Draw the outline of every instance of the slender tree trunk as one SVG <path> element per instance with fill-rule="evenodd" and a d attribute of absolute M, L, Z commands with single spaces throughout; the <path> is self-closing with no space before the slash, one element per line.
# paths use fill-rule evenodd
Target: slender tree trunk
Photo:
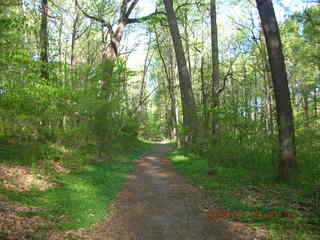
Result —
<path fill-rule="evenodd" d="M 192 81 L 192 75 L 191 62 L 190 45 L 188 29 L 187 26 L 188 28 L 188 19 L 187 12 L 185 12 L 184 15 L 184 30 L 185 40 L 185 44 L 187 56 L 187 60 L 189 72 L 191 81 Z"/>
<path fill-rule="evenodd" d="M 146 108 L 144 104 L 145 100 L 146 88 L 147 81 L 146 83 L 147 74 L 151 61 L 152 57 L 151 48 L 151 37 L 149 37 L 147 53 L 145 58 L 142 76 L 140 88 L 139 101 L 138 106 L 141 106 L 140 111 L 138 111 L 138 119 L 142 122 L 144 122 L 145 116 Z"/>
<path fill-rule="evenodd" d="M 269 135 L 273 135 L 274 133 L 274 97 L 272 91 L 272 81 L 270 78 L 270 74 L 268 70 L 268 69 L 265 68 L 265 77 L 266 91 L 267 109 L 267 115 L 268 131 Z"/>
<path fill-rule="evenodd" d="M 74 63 L 75 53 L 74 53 L 76 41 L 78 37 L 78 35 L 77 37 L 79 23 L 80 19 L 80 14 L 79 10 L 76 6 L 76 4 L 74 5 L 76 14 L 72 25 L 71 43 L 71 49 L 70 64 L 72 69 Z"/>
<path fill-rule="evenodd" d="M 41 73 L 41 77 L 47 80 L 49 80 L 48 60 L 48 47 L 49 43 L 48 36 L 48 0 L 42 0 L 41 3 L 41 17 L 40 36 L 40 49 Z"/>
<path fill-rule="evenodd" d="M 71 50 L 70 63 L 71 67 L 73 66 L 74 62 L 74 56 L 75 58 L 74 54 L 76 39 L 77 28 L 79 19 L 79 12 L 78 14 L 77 12 L 76 17 L 73 23 L 71 39 Z"/>
<path fill-rule="evenodd" d="M 61 85 L 63 88 L 65 87 L 64 82 L 64 78 L 62 78 L 63 74 L 63 68 L 65 64 L 63 64 L 64 62 L 62 50 L 63 44 L 62 36 L 63 32 L 63 28 L 64 20 L 62 16 L 59 28 L 59 34 L 58 49 L 59 53 L 60 69 L 59 67 L 60 74 L 62 81 L 61 80 Z M 59 128 L 64 129 L 65 127 L 65 122 L 66 124 L 65 118 L 66 118 L 64 113 L 62 117 L 60 120 L 59 124 Z"/>
<path fill-rule="evenodd" d="M 79 10 L 75 7 L 76 15 L 72 26 L 71 43 L 71 48 L 70 65 L 71 69 L 70 70 L 70 74 L 71 76 L 70 81 L 73 82 L 75 81 L 75 74 L 76 76 L 74 65 L 75 53 L 76 39 L 77 41 L 78 24 L 80 19 L 80 15 Z"/>
<path fill-rule="evenodd" d="M 318 104 L 319 92 L 319 88 L 315 87 L 313 96 L 314 104 L 314 120 L 315 118 L 314 122 L 315 123 L 314 125 L 316 129 L 319 126 L 318 123 L 320 119 L 318 119 L 319 114 L 318 113 Z M 318 78 L 315 79 L 316 83 L 318 81 L 320 81 L 320 76 L 319 74 Z M 320 71 L 320 65 L 318 65 L 318 71 Z"/>
<path fill-rule="evenodd" d="M 145 93 L 146 83 L 146 78 L 149 66 L 151 61 L 150 58 L 151 39 L 151 36 L 149 39 L 147 52 L 146 57 L 144 63 L 143 72 L 141 82 L 139 98 L 139 105 L 142 105 L 143 103 Z M 151 57 L 152 59 L 152 56 Z"/>
<path fill-rule="evenodd" d="M 59 60 L 61 64 L 60 63 L 60 67 L 59 69 L 61 76 L 63 73 L 63 53 L 62 55 L 63 39 L 62 41 L 63 29 L 64 19 L 62 16 L 61 19 L 59 29 L 59 33 L 58 48 Z"/>
<path fill-rule="evenodd" d="M 178 140 L 177 120 L 176 113 L 176 100 L 174 88 L 174 70 L 173 63 L 174 63 L 173 59 L 174 55 L 170 52 L 169 57 L 169 68 L 167 65 L 165 59 L 161 50 L 159 35 L 157 31 L 155 29 L 156 42 L 158 51 L 165 73 L 168 85 L 168 89 L 170 100 L 170 105 L 171 105 L 170 109 L 172 126 L 171 137 L 174 139 Z"/>
<path fill-rule="evenodd" d="M 188 132 L 188 136 L 186 136 L 185 141 L 185 146 L 190 146 L 195 139 L 197 134 L 197 122 L 196 109 L 192 90 L 192 86 L 190 76 L 188 69 L 181 39 L 178 27 L 177 22 L 176 16 L 173 8 L 173 4 L 171 0 L 164 0 L 171 35 L 173 42 L 176 57 L 178 66 L 179 78 L 179 83 L 180 87 L 182 104 L 183 116 L 183 122 L 184 126 Z"/>
<path fill-rule="evenodd" d="M 212 119 L 212 132 L 214 140 L 214 142 L 218 142 L 220 133 L 219 128 L 219 119 L 217 109 L 219 106 L 219 92 L 218 94 L 219 89 L 220 79 L 219 60 L 218 37 L 217 21 L 216 6 L 216 0 L 211 0 L 210 3 L 211 28 L 211 40 L 212 62 L 212 106 L 215 111 L 213 114 Z"/>
<path fill-rule="evenodd" d="M 68 80 L 67 78 L 68 74 L 67 69 L 68 60 L 67 56 L 67 52 L 65 50 L 64 54 L 63 59 L 64 57 L 64 65 L 63 63 L 64 69 L 64 74 L 63 83 L 63 87 L 66 88 L 68 84 L 71 88 L 72 87 L 72 83 L 73 82 L 69 81 L 69 84 L 67 80 Z M 65 45 L 67 45 L 67 41 L 65 41 Z"/>
<path fill-rule="evenodd" d="M 303 106 L 304 110 L 305 126 L 308 128 L 310 126 L 309 122 L 310 118 L 309 113 L 309 104 L 308 93 L 304 93 L 303 96 Z"/>
<path fill-rule="evenodd" d="M 171 106 L 172 110 L 172 114 L 175 126 L 174 130 L 173 135 L 176 136 L 176 140 L 179 148 L 180 146 L 181 148 L 181 136 L 179 130 L 179 108 L 176 95 L 176 88 L 177 70 L 175 58 L 174 49 L 171 48 L 169 54 L 169 63 L 170 69 L 169 73 L 170 79 L 170 88 L 172 101 Z"/>
<path fill-rule="evenodd" d="M 208 104 L 207 93 L 205 81 L 204 72 L 205 58 L 204 54 L 202 54 L 201 59 L 200 73 L 201 87 L 201 103 L 203 110 L 204 131 L 205 132 L 207 132 L 207 129 L 209 129 L 209 119 Z"/>
<path fill-rule="evenodd" d="M 258 120 L 258 97 L 256 94 L 254 97 L 254 122 L 257 122 Z M 254 90 L 256 93 L 258 89 L 257 68 L 255 63 L 253 67 L 254 75 Z M 256 56 L 256 61 L 254 62 L 258 62 L 258 61 Z M 256 127 L 255 132 L 257 132 L 257 128 Z"/>
<path fill-rule="evenodd" d="M 219 105 L 219 85 L 220 81 L 219 62 L 218 36 L 217 20 L 216 7 L 216 0 L 210 0 L 210 6 L 211 28 L 211 37 L 212 71 L 212 104 L 211 104 L 213 112 L 212 115 L 212 136 L 213 144 L 218 144 L 220 140 L 219 117 L 218 109 Z M 208 162 L 209 166 L 209 171 L 211 174 L 215 167 L 215 162 L 213 158 L 212 160 Z"/>
<path fill-rule="evenodd" d="M 282 50 L 282 46 L 279 29 L 274 10 L 273 5 L 271 0 L 256 0 L 257 5 L 267 45 L 269 60 L 271 71 L 276 103 L 278 128 L 279 134 L 280 159 L 279 162 L 279 179 L 286 180 L 294 176 L 297 170 L 295 139 L 293 113 L 291 103 L 285 62 Z"/>
<path fill-rule="evenodd" d="M 109 33 L 109 37 L 110 39 L 106 44 L 103 56 L 104 69 L 104 73 L 105 77 L 103 85 L 103 89 L 107 89 L 109 86 L 108 87 L 108 82 L 111 78 L 112 80 L 114 70 L 115 62 L 117 58 L 118 57 L 120 44 L 122 39 L 125 28 L 127 24 L 123 22 L 120 22 L 117 27 L 115 32 L 113 33 Z"/>
<path fill-rule="evenodd" d="M 314 113 L 315 123 L 317 123 L 318 113 L 318 109 L 317 111 L 318 106 L 317 101 L 317 88 L 315 88 L 314 91 Z M 315 124 L 315 128 L 317 125 L 318 124 Z"/>

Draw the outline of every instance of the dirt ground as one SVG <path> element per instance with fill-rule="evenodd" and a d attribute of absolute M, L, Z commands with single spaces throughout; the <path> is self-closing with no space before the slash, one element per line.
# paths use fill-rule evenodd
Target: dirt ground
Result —
<path fill-rule="evenodd" d="M 123 186 L 123 190 L 118 195 L 112 206 L 113 213 L 104 220 L 97 224 L 91 232 L 81 233 L 82 236 L 86 235 L 86 239 L 103 240 L 207 240 L 247 240 L 260 239 L 261 235 L 257 232 L 240 223 L 232 222 L 222 218 L 208 218 L 208 210 L 212 211 L 216 208 L 214 199 L 197 187 L 187 183 L 186 179 L 175 172 L 171 164 L 166 157 L 166 153 L 171 149 L 168 144 L 158 144 L 154 149 L 137 162 L 137 168 L 128 177 L 126 182 Z"/>

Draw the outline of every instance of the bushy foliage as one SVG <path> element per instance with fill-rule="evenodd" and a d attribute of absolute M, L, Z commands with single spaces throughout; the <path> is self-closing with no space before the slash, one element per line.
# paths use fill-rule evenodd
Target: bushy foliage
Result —
<path fill-rule="evenodd" d="M 1 137 L 2 161 L 11 161 L 19 159 L 19 154 L 24 152 L 25 158 L 22 162 L 28 164 L 50 159 L 57 160 L 61 158 L 55 148 L 57 143 L 69 149 L 87 150 L 89 148 L 100 155 L 107 154 L 110 158 L 110 153 L 115 150 L 119 150 L 127 148 L 128 143 L 136 141 L 139 125 L 137 121 L 131 117 L 125 101 L 124 94 L 119 87 L 127 80 L 122 78 L 108 79 L 109 86 L 107 90 L 102 89 L 100 82 L 104 79 L 103 71 L 98 70 L 104 66 L 97 65 L 97 69 L 90 77 L 90 82 L 79 88 L 64 86 L 53 80 L 56 76 L 53 71 L 49 81 L 41 79 L 36 71 L 25 75 L 18 81 L 4 82 L 0 96 L 1 127 L 0 132 Z M 121 73 L 127 70 L 120 64 L 115 68 Z"/>

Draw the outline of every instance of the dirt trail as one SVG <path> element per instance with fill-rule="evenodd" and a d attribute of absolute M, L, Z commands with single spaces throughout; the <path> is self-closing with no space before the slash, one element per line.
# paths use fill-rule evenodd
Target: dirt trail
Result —
<path fill-rule="evenodd" d="M 210 208 L 211 210 L 214 205 L 214 201 L 202 191 L 196 187 L 187 183 L 184 178 L 176 173 L 166 157 L 166 153 L 170 150 L 169 145 L 163 144 L 158 144 L 152 151 L 144 156 L 137 164 L 137 168 L 128 176 L 127 180 L 117 198 L 113 204 L 114 213 L 105 220 L 98 224 L 95 230 L 91 234 L 91 239 L 102 240 L 212 240 L 259 239 L 254 231 L 239 223 L 225 221 L 221 219 L 217 220 L 208 219 L 206 209 Z"/>

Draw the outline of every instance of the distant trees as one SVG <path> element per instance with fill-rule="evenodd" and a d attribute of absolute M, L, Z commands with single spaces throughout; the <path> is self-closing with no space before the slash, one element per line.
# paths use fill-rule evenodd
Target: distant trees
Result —
<path fill-rule="evenodd" d="M 185 134 L 194 139 L 193 132 L 184 131 L 184 129 L 197 129 L 197 140 L 186 146 L 195 145 L 191 150 L 208 156 L 210 172 L 225 158 L 231 166 L 248 161 L 248 166 L 258 164 L 260 159 L 269 159 L 268 165 L 274 167 L 279 179 L 290 179 L 298 171 L 296 151 L 300 154 L 302 150 L 301 139 L 306 136 L 315 137 L 317 131 L 307 131 L 319 125 L 320 86 L 318 82 L 319 70 L 318 58 L 314 50 L 318 49 L 318 38 L 317 27 L 318 6 L 314 6 L 288 17 L 280 26 L 282 39 L 280 39 L 280 31 L 273 10 L 272 1 L 258 1 L 256 6 L 246 1 L 239 3 L 236 7 L 241 7 L 243 16 L 232 20 L 235 30 L 231 36 L 225 37 L 223 26 L 218 35 L 217 16 L 217 3 L 213 0 L 201 2 L 163 1 L 168 21 L 159 20 L 152 23 L 149 29 L 155 29 L 155 57 L 151 64 L 151 75 L 161 86 L 157 94 L 157 104 L 162 101 L 176 106 L 176 113 L 182 113 L 183 121 L 175 118 L 180 140 Z M 173 107 L 159 105 L 159 111 L 165 111 L 156 116 L 166 116 L 161 120 L 172 133 L 171 116 L 178 116 L 172 112 Z M 296 146 L 294 120 L 293 115 L 296 119 L 298 131 L 297 150 Z M 193 103 L 185 101 L 193 94 Z M 172 42 L 166 38 L 170 30 Z M 196 112 L 196 119 L 192 118 L 192 112 Z M 179 85 L 174 84 L 174 78 L 179 81 Z M 173 95 L 180 90 L 181 96 Z M 253 152 L 261 157 L 252 157 Z M 160 12 L 163 5 L 157 5 Z M 175 62 L 170 58 L 175 55 Z M 221 2 L 221 8 L 226 6 Z M 170 52 L 174 49 L 174 55 Z M 185 107 L 191 103 L 191 107 Z"/>
<path fill-rule="evenodd" d="M 176 64 L 173 47 L 168 48 L 172 43 L 170 36 L 166 34 L 160 34 L 158 29 L 154 29 L 156 44 L 157 51 L 161 60 L 167 82 L 167 86 L 170 104 L 168 116 L 168 126 L 170 133 L 170 137 L 176 140 L 180 147 L 180 143 L 178 127 L 178 116 L 179 114 L 175 87 L 176 79 Z"/>

